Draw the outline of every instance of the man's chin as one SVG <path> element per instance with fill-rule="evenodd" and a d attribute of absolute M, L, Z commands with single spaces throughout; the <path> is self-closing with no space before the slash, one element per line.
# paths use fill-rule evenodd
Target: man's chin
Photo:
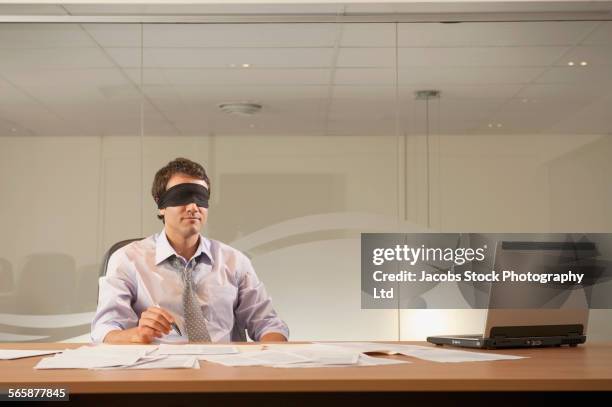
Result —
<path fill-rule="evenodd" d="M 198 225 L 185 225 L 179 229 L 180 233 L 184 238 L 188 238 L 194 235 L 198 235 L 200 233 L 201 227 Z"/>

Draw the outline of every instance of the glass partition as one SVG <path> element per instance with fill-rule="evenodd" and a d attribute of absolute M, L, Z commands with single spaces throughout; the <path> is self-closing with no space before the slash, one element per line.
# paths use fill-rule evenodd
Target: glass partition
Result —
<path fill-rule="evenodd" d="M 0 185 L 5 193 L 0 201 L 0 222 L 5 229 L 0 246 L 0 341 L 87 341 L 97 298 L 97 283 L 103 254 L 115 241 L 152 235 L 162 230 L 150 191 L 155 171 L 176 157 L 187 157 L 204 165 L 211 178 L 210 213 L 204 234 L 247 253 L 272 297 L 276 310 L 289 325 L 292 340 L 412 340 L 439 333 L 473 333 L 482 328 L 483 310 L 362 310 L 360 300 L 360 232 L 608 232 L 611 228 L 610 206 L 612 81 L 607 74 L 612 63 L 611 22 L 555 22 L 456 23 L 94 24 L 0 23 Z M 593 310 L 589 330 L 591 339 L 610 339 L 609 311 Z"/>

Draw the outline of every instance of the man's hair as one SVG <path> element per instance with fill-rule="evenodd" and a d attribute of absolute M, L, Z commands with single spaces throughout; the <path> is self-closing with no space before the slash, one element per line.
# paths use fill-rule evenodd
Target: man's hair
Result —
<path fill-rule="evenodd" d="M 156 172 L 153 182 L 151 192 L 154 200 L 157 204 L 162 194 L 166 191 L 166 186 L 171 177 L 176 174 L 184 174 L 199 179 L 204 180 L 208 186 L 209 194 L 211 190 L 210 181 L 203 166 L 198 163 L 185 158 L 176 158 L 160 169 Z M 165 218 L 163 216 L 158 214 L 157 217 L 162 220 Z"/>

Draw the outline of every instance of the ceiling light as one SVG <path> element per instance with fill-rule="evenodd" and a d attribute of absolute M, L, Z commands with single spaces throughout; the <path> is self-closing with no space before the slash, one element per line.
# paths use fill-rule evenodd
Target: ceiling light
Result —
<path fill-rule="evenodd" d="M 251 123 L 250 125 L 249 123 L 249 128 L 251 128 L 252 129 L 256 127 L 255 124 Z"/>
<path fill-rule="evenodd" d="M 501 123 L 497 123 L 496 127 L 499 128 L 503 127 L 502 126 L 502 124 Z"/>
<path fill-rule="evenodd" d="M 247 63 L 243 63 L 242 66 L 242 68 L 249 68 L 250 66 L 251 65 Z"/>
<path fill-rule="evenodd" d="M 572 61 L 571 61 L 569 62 L 568 63 L 569 66 L 573 66 L 576 64 Z"/>
<path fill-rule="evenodd" d="M 230 64 L 229 65 L 230 68 L 235 68 L 236 66 L 236 64 L 232 64 L 234 63 Z"/>
<path fill-rule="evenodd" d="M 488 126 L 489 128 L 493 128 L 493 124 L 491 123 L 489 123 Z"/>
<path fill-rule="evenodd" d="M 588 63 L 585 61 L 583 61 L 579 63 L 581 64 L 579 65 L 583 66 L 587 66 Z"/>
<path fill-rule="evenodd" d="M 263 107 L 261 104 L 252 102 L 230 102 L 224 103 L 218 105 L 219 108 L 226 113 L 230 114 L 234 114 L 238 115 L 247 116 L 253 115 L 259 112 Z"/>
<path fill-rule="evenodd" d="M 17 132 L 17 128 L 13 128 L 15 127 L 11 128 L 11 132 Z"/>

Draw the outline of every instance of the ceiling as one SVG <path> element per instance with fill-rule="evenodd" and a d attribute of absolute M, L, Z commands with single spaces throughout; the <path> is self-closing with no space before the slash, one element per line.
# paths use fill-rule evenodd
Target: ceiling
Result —
<path fill-rule="evenodd" d="M 450 134 L 535 133 L 612 134 L 612 21 L 535 21 L 527 22 L 400 23 L 137 24 L 49 23 L 0 23 L 0 136 L 116 135 L 152 135 L 243 134 L 297 134 L 330 135 L 420 133 L 426 130 L 425 109 L 429 104 L 430 130 Z M 111 13 L 160 14 L 167 12 L 169 6 L 136 5 L 128 6 L 45 5 L 27 6 L 0 6 L 0 14 L 54 15 Z M 264 105 L 260 114 L 250 117 L 232 116 L 218 110 L 218 104 L 230 101 L 254 101 Z M 393 4 L 374 10 L 372 5 L 343 5 L 343 12 L 409 12 L 419 5 Z M 256 6 L 239 8 L 241 13 L 284 13 L 288 6 Z M 338 13 L 338 4 L 301 5 L 304 13 Z M 175 13 L 225 11 L 220 5 L 172 7 Z M 415 100 L 414 92 L 423 89 L 441 90 L 441 99 L 428 101 Z"/>

